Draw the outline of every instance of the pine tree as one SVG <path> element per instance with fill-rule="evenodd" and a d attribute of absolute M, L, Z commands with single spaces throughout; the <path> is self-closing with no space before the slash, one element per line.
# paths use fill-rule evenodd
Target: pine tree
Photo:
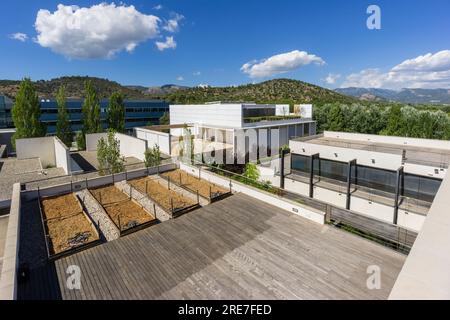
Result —
<path fill-rule="evenodd" d="M 56 135 L 64 144 L 70 148 L 72 144 L 73 138 L 73 134 L 70 123 L 69 116 L 67 111 L 65 91 L 65 86 L 61 86 L 58 90 L 56 97 L 58 108 L 58 114 L 56 126 Z"/>
<path fill-rule="evenodd" d="M 33 85 L 33 84 L 29 78 L 25 78 L 20 85 L 12 111 L 12 117 L 16 131 L 12 138 L 12 144 L 14 148 L 16 139 L 24 138 L 39 137 L 45 136 L 46 132 L 46 127 L 40 120 L 41 112 L 39 98 Z"/>
<path fill-rule="evenodd" d="M 108 113 L 107 116 L 107 120 L 109 128 L 114 130 L 118 132 L 124 132 L 125 128 L 125 108 L 122 94 L 120 92 L 116 92 L 111 95 L 109 103 Z"/>

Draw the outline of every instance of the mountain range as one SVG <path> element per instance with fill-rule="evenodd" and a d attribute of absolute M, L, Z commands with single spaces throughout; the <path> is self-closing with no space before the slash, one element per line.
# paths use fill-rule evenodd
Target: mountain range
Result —
<path fill-rule="evenodd" d="M 450 104 L 450 89 L 421 89 L 407 88 L 396 91 L 396 90 L 373 88 L 364 88 L 350 87 L 348 88 L 343 88 L 335 89 L 336 92 L 346 95 L 355 97 L 361 100 L 372 101 L 376 101 L 397 102 L 411 104 Z"/>

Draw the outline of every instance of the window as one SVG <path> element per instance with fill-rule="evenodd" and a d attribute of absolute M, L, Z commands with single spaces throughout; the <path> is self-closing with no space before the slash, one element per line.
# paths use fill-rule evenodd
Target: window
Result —
<path fill-rule="evenodd" d="M 441 184 L 441 180 L 405 173 L 403 182 L 404 184 L 403 195 L 409 197 L 429 202 L 432 202 Z"/>
<path fill-rule="evenodd" d="M 308 123 L 304 123 L 303 126 L 303 136 L 309 136 L 309 128 L 310 124 Z"/>

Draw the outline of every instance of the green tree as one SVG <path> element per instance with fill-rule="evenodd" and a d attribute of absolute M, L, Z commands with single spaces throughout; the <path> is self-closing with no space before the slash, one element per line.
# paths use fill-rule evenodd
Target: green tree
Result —
<path fill-rule="evenodd" d="M 159 119 L 160 126 L 161 125 L 169 125 L 170 123 L 170 117 L 168 112 L 164 112 L 163 116 Z"/>
<path fill-rule="evenodd" d="M 394 135 L 401 136 L 404 132 L 405 130 L 403 120 L 402 110 L 401 106 L 397 105 L 396 105 L 392 107 L 391 107 L 389 112 L 386 129 L 382 130 L 382 134 L 389 135 Z"/>
<path fill-rule="evenodd" d="M 100 115 L 100 105 L 96 90 L 94 88 L 91 81 L 85 81 L 85 97 L 82 108 L 83 118 L 83 122 L 82 135 L 78 136 L 77 143 L 79 149 L 85 149 L 85 135 L 91 133 L 95 133 L 102 132 L 102 129 Z"/>
<path fill-rule="evenodd" d="M 122 93 L 118 92 L 114 92 L 110 98 L 108 111 L 107 116 L 108 127 L 118 132 L 124 132 L 125 128 L 125 110 L 124 101 Z"/>
<path fill-rule="evenodd" d="M 56 126 L 56 135 L 66 146 L 71 147 L 73 139 L 73 134 L 70 123 L 69 116 L 67 111 L 65 91 L 65 86 L 60 86 L 57 93 L 56 98 L 57 103 L 58 107 L 58 114 Z"/>
<path fill-rule="evenodd" d="M 342 109 L 342 107 L 338 104 L 334 104 L 331 108 L 328 115 L 327 120 L 327 129 L 331 131 L 343 131 L 345 127 L 344 126 L 344 115 Z"/>
<path fill-rule="evenodd" d="M 147 168 L 148 167 L 152 167 L 159 166 L 161 162 L 161 154 L 159 145 L 155 145 L 154 147 L 150 148 L 147 149 L 144 154 L 145 157 L 144 162 Z"/>
<path fill-rule="evenodd" d="M 244 175 L 245 177 L 255 181 L 259 180 L 260 174 L 256 164 L 250 162 L 245 165 Z"/>
<path fill-rule="evenodd" d="M 99 175 L 112 174 L 122 172 L 125 170 L 124 163 L 125 159 L 121 156 L 120 151 L 120 141 L 115 138 L 115 130 L 108 130 L 107 137 L 106 141 L 103 137 L 98 141 L 97 148 L 97 158 L 99 165 Z"/>
<path fill-rule="evenodd" d="M 29 78 L 25 78 L 21 83 L 12 110 L 12 117 L 16 131 L 13 136 L 11 141 L 14 148 L 16 139 L 25 138 L 38 137 L 45 136 L 46 132 L 46 127 L 40 120 L 41 112 L 39 98 L 33 85 L 33 84 Z"/>

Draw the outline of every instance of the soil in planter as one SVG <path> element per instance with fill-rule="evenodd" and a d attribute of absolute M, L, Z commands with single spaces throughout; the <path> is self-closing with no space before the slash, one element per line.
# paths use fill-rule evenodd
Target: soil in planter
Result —
<path fill-rule="evenodd" d="M 161 175 L 163 176 L 170 179 L 170 180 L 179 185 L 181 185 L 195 192 L 199 191 L 199 195 L 206 198 L 210 199 L 210 192 L 213 199 L 216 195 L 217 196 L 228 192 L 229 190 L 219 187 L 207 181 L 193 176 L 180 169 L 176 169 L 176 170 L 165 172 Z"/>
<path fill-rule="evenodd" d="M 48 232 L 50 239 L 50 250 L 51 254 L 57 254 L 79 246 L 99 239 L 98 234 L 89 220 L 83 212 L 80 204 L 74 194 L 68 194 L 62 196 L 46 198 L 41 201 L 42 209 L 44 217 L 44 221 L 47 226 Z"/>
<path fill-rule="evenodd" d="M 100 188 L 92 189 L 90 191 L 96 200 L 103 205 L 108 215 L 119 228 L 120 225 L 120 231 L 124 231 L 155 219 L 155 217 L 146 211 L 126 194 L 114 186 L 109 186 Z"/>
<path fill-rule="evenodd" d="M 133 186 L 133 187 L 143 193 L 146 193 L 165 210 L 170 212 L 172 207 L 171 202 L 172 199 L 174 210 L 181 209 L 191 206 L 197 203 L 189 198 L 183 196 L 177 192 L 173 190 L 168 190 L 167 185 L 163 185 L 158 181 L 156 181 L 148 177 L 144 178 L 135 179 L 128 182 Z"/>

